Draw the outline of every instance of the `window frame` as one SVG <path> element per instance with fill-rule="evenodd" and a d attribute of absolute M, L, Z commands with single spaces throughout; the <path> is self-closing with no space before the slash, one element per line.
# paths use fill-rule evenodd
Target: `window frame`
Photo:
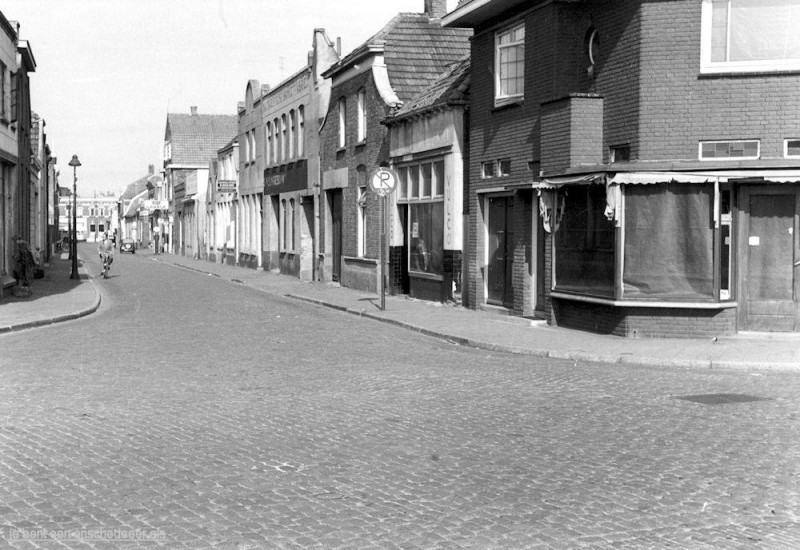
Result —
<path fill-rule="evenodd" d="M 297 157 L 302 158 L 305 153 L 304 142 L 305 138 L 304 115 L 304 105 L 299 105 L 297 112 L 298 125 L 297 138 Z"/>
<path fill-rule="evenodd" d="M 703 162 L 724 161 L 756 160 L 761 158 L 760 139 L 733 139 L 731 140 L 700 140 L 698 143 L 698 160 Z M 757 152 L 755 156 L 718 157 L 703 157 L 703 145 L 709 144 L 728 143 L 747 143 L 749 142 L 755 142 L 757 146 Z"/>
<path fill-rule="evenodd" d="M 789 154 L 789 142 L 795 142 L 800 146 L 800 138 L 788 138 L 784 140 L 784 158 L 800 158 L 800 151 L 796 154 Z"/>
<path fill-rule="evenodd" d="M 366 141 L 367 127 L 366 104 L 366 88 L 362 88 L 358 90 L 357 99 L 357 142 L 360 143 Z"/>
<path fill-rule="evenodd" d="M 788 59 L 741 61 L 712 61 L 713 2 L 717 0 L 702 0 L 701 17 L 701 53 L 700 74 L 748 73 L 795 72 L 800 72 L 800 58 Z M 726 41 L 730 44 L 730 16 L 728 18 Z M 729 11 L 732 0 L 727 0 Z"/>
<path fill-rule="evenodd" d="M 525 33 L 526 29 L 524 21 L 520 21 L 495 32 L 494 41 L 494 98 L 496 106 L 519 101 L 524 98 L 525 78 Z M 517 93 L 505 94 L 501 93 L 503 80 L 501 58 L 501 51 L 513 48 L 521 48 L 522 56 L 521 60 L 522 74 L 520 75 L 522 92 Z M 513 41 L 508 44 L 501 44 L 502 38 L 507 35 L 514 35 L 520 28 L 523 32 L 523 36 L 522 40 Z"/>
<path fill-rule="evenodd" d="M 346 118 L 347 106 L 346 97 L 341 97 L 338 101 L 337 105 L 338 109 L 338 119 L 339 123 L 338 134 L 338 147 L 342 148 L 346 147 L 347 143 Z"/>

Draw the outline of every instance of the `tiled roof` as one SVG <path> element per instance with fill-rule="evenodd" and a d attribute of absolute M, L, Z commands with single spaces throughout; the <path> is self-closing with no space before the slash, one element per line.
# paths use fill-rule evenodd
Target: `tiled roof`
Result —
<path fill-rule="evenodd" d="M 120 197 L 119 200 L 129 200 L 131 199 L 143 191 L 147 189 L 147 181 L 149 176 L 145 176 L 140 178 L 127 186 L 124 192 Z"/>
<path fill-rule="evenodd" d="M 404 104 L 402 108 L 392 115 L 391 119 L 400 119 L 444 105 L 456 102 L 463 102 L 466 98 L 470 80 L 469 76 L 470 58 L 468 55 L 453 64 L 430 85 Z"/>
<path fill-rule="evenodd" d="M 470 50 L 469 38 L 472 34 L 472 29 L 450 28 L 443 28 L 439 19 L 431 19 L 427 14 L 401 13 L 396 16 L 375 35 L 350 53 L 328 72 L 333 73 L 354 63 L 374 46 L 383 46 L 385 61 L 392 87 L 401 101 L 408 101 L 423 88 L 432 82 L 450 65 L 468 54 Z"/>
<path fill-rule="evenodd" d="M 171 142 L 172 164 L 207 166 L 210 158 L 215 157 L 218 150 L 238 134 L 238 117 L 234 115 L 179 114 L 175 113 L 168 113 L 165 139 Z"/>

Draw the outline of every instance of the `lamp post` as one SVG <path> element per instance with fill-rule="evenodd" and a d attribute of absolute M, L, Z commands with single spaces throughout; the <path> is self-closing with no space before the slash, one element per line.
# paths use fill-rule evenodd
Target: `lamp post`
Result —
<path fill-rule="evenodd" d="M 73 197 L 72 220 L 71 250 L 72 268 L 70 279 L 79 279 L 77 261 L 77 232 L 76 228 L 77 218 L 77 199 L 76 190 L 77 178 L 76 171 L 77 167 L 81 165 L 77 155 L 74 155 L 68 165 L 73 167 L 73 174 L 74 178 L 73 183 Z"/>

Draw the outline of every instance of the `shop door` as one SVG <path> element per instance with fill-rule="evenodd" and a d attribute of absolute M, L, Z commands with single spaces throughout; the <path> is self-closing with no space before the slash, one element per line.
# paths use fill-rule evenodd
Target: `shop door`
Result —
<path fill-rule="evenodd" d="M 744 264 L 742 286 L 744 303 L 740 305 L 742 329 L 752 331 L 793 331 L 798 329 L 798 312 L 794 281 L 797 268 L 795 264 L 795 236 L 796 192 L 790 187 L 770 187 L 756 188 L 742 188 L 742 204 L 745 216 L 744 225 L 746 232 L 742 241 Z"/>
<path fill-rule="evenodd" d="M 514 198 L 509 196 L 489 197 L 488 220 L 488 276 L 487 285 L 488 289 L 487 302 L 491 304 L 500 305 L 507 307 L 513 307 L 513 295 L 511 282 L 513 235 L 509 230 Z"/>
<path fill-rule="evenodd" d="M 332 280 L 337 282 L 340 281 L 341 273 L 342 239 L 342 190 L 333 190 L 331 194 L 332 235 Z"/>

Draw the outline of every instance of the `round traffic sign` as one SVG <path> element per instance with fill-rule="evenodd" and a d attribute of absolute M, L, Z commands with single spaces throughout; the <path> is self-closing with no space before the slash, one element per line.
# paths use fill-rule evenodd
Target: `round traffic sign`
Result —
<path fill-rule="evenodd" d="M 385 196 L 393 192 L 396 187 L 398 176 L 394 170 L 384 167 L 379 167 L 373 175 L 370 181 L 372 190 L 380 196 Z"/>

